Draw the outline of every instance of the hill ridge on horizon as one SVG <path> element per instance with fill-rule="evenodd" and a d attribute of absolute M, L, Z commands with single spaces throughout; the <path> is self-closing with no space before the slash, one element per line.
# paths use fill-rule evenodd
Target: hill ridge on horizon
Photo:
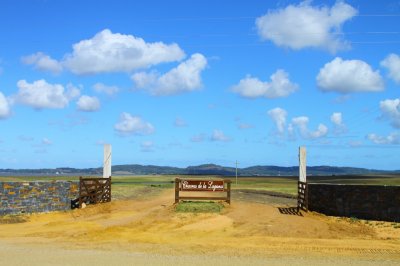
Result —
<path fill-rule="evenodd" d="M 235 167 L 222 166 L 216 164 L 209 163 L 193 166 L 181 167 L 149 165 L 134 164 L 112 165 L 112 172 L 116 175 L 143 175 L 166 174 L 199 175 L 211 175 L 234 176 L 236 172 Z M 34 174 L 57 175 L 68 175 L 72 174 L 93 175 L 102 175 L 102 167 L 90 168 L 56 167 L 58 168 L 26 169 L 0 169 L 0 174 Z M 370 169 L 358 167 L 347 167 L 320 165 L 318 166 L 307 166 L 307 173 L 310 175 L 338 175 L 359 174 L 400 173 L 400 170 L 386 170 Z M 298 175 L 298 166 L 255 165 L 241 168 L 237 167 L 239 176 L 267 176 L 276 175 L 289 176 Z"/>

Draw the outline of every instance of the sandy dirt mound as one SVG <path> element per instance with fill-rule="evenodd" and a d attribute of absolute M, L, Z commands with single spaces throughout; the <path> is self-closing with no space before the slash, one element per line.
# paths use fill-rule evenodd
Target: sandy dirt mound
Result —
<path fill-rule="evenodd" d="M 217 256 L 242 257 L 253 259 L 253 265 L 261 265 L 257 259 L 268 258 L 272 260 L 274 256 L 294 257 L 299 256 L 314 260 L 314 264 L 318 264 L 318 260 L 339 259 L 345 262 L 344 256 L 349 259 L 355 258 L 361 261 L 366 258 L 372 261 L 390 262 L 400 263 L 400 231 L 389 223 L 375 222 L 366 223 L 361 221 L 324 216 L 314 213 L 297 213 L 287 201 L 282 204 L 275 202 L 271 204 L 259 203 L 259 198 L 253 202 L 244 199 L 233 201 L 232 205 L 227 205 L 221 214 L 208 214 L 176 213 L 173 204 L 173 190 L 168 190 L 153 198 L 145 200 L 122 200 L 71 211 L 29 215 L 22 222 L 11 224 L 0 224 L 0 243 L 11 250 L 10 245 L 16 245 L 22 249 L 28 245 L 37 247 L 38 243 L 66 248 L 72 252 L 82 250 L 111 252 L 129 252 L 124 255 L 139 252 L 145 254 L 159 254 L 159 256 L 187 256 L 204 254 Z M 180 265 L 176 260 L 173 264 Z"/>

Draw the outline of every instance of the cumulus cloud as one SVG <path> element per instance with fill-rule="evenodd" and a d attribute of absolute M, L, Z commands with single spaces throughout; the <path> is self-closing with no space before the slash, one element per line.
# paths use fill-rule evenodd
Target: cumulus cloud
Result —
<path fill-rule="evenodd" d="M 154 150 L 154 143 L 151 141 L 143 141 L 140 145 L 142 153 L 143 152 L 153 152 Z"/>
<path fill-rule="evenodd" d="M 260 97 L 271 98 L 275 98 L 286 97 L 294 92 L 298 89 L 298 85 L 290 81 L 288 73 L 280 69 L 270 76 L 271 82 L 266 82 L 262 81 L 254 77 L 248 76 L 240 81 L 237 85 L 233 86 L 231 90 L 235 93 L 237 93 L 243 97 L 250 98 L 256 98 Z"/>
<path fill-rule="evenodd" d="M 330 118 L 331 122 L 334 124 L 335 128 L 334 130 L 335 134 L 340 134 L 345 132 L 346 131 L 346 127 L 344 123 L 343 124 L 342 113 L 338 112 L 336 112 L 332 114 Z"/>
<path fill-rule="evenodd" d="M 30 136 L 29 136 L 22 135 L 18 136 L 18 139 L 25 142 L 30 142 L 34 140 L 34 138 Z"/>
<path fill-rule="evenodd" d="M 23 59 L 21 59 L 24 64 L 30 65 L 34 65 L 34 68 L 39 70 L 42 71 L 51 72 L 55 74 L 62 72 L 63 68 L 61 63 L 47 55 L 41 52 L 37 52 L 37 53 L 27 56 L 21 58 Z"/>
<path fill-rule="evenodd" d="M 330 118 L 331 122 L 335 124 L 336 126 L 340 126 L 343 125 L 342 116 L 342 114 L 338 112 L 336 112 L 332 114 Z"/>
<path fill-rule="evenodd" d="M 271 10 L 266 14 L 256 19 L 256 24 L 259 34 L 262 39 L 272 41 L 275 45 L 290 48 L 296 50 L 311 47 L 324 49 L 333 52 L 340 50 L 349 48 L 349 44 L 340 38 L 340 34 L 342 25 L 357 14 L 357 10 L 351 6 L 341 1 L 336 2 L 332 7 L 322 6 L 324 7 L 314 7 L 310 5 L 311 1 L 305 1 L 297 5 L 290 5 L 283 9 Z"/>
<path fill-rule="evenodd" d="M 254 127 L 254 125 L 246 123 L 240 123 L 237 125 L 238 129 L 249 129 Z"/>
<path fill-rule="evenodd" d="M 230 140 L 230 138 L 224 134 L 222 130 L 216 130 L 218 129 L 214 130 L 212 134 L 210 139 L 212 140 L 210 141 L 217 141 L 226 142 Z"/>
<path fill-rule="evenodd" d="M 77 104 L 77 106 L 78 110 L 86 112 L 92 112 L 96 111 L 100 109 L 100 102 L 98 98 L 85 95 L 83 95 L 78 99 Z"/>
<path fill-rule="evenodd" d="M 47 146 L 52 145 L 52 141 L 51 141 L 47 138 L 43 138 L 41 142 L 41 143 L 43 146 Z"/>
<path fill-rule="evenodd" d="M 119 133 L 123 135 L 148 135 L 153 133 L 154 129 L 153 125 L 147 122 L 142 120 L 142 118 L 138 116 L 134 116 L 128 113 L 124 112 L 120 115 L 120 119 L 119 122 L 115 124 L 114 129 Z"/>
<path fill-rule="evenodd" d="M 382 117 L 390 120 L 391 125 L 395 128 L 400 128 L 400 98 L 396 98 L 398 99 L 388 99 L 380 102 L 380 108 L 382 113 Z"/>
<path fill-rule="evenodd" d="M 376 144 L 400 144 L 400 135 L 398 132 L 394 132 L 386 136 L 382 136 L 375 134 L 368 134 L 367 137 L 369 140 Z"/>
<path fill-rule="evenodd" d="M 296 117 L 292 119 L 292 123 L 299 131 L 301 137 L 305 139 L 315 139 L 320 138 L 326 136 L 328 132 L 328 128 L 324 125 L 323 124 L 319 124 L 317 130 L 313 131 L 309 130 L 308 128 L 309 118 L 305 116 L 300 116 L 302 117 Z"/>
<path fill-rule="evenodd" d="M 199 135 L 192 136 L 190 140 L 192 142 L 203 142 L 205 140 L 206 136 L 205 134 L 197 134 Z"/>
<path fill-rule="evenodd" d="M 97 92 L 100 93 L 104 93 L 110 96 L 114 95 L 119 92 L 119 88 L 116 86 L 109 86 L 102 83 L 97 83 L 93 85 L 93 89 Z"/>
<path fill-rule="evenodd" d="M 352 140 L 348 142 L 348 144 L 349 146 L 354 148 L 359 147 L 360 147 L 364 144 L 360 141 Z"/>
<path fill-rule="evenodd" d="M 317 86 L 323 91 L 333 91 L 341 93 L 364 92 L 376 92 L 384 90 L 384 83 L 379 71 L 374 71 L 366 62 L 359 60 L 343 60 L 339 57 L 336 57 L 335 59 L 325 65 L 321 68 L 317 77 Z"/>
<path fill-rule="evenodd" d="M 380 64 L 384 67 L 389 71 L 389 77 L 395 81 L 396 83 L 400 83 L 400 56 L 392 53 L 393 54 L 389 54 Z"/>
<path fill-rule="evenodd" d="M 292 123 L 289 123 L 288 126 L 287 130 L 288 132 L 288 136 L 289 140 L 295 140 L 296 138 L 295 133 L 295 129 Z"/>
<path fill-rule="evenodd" d="M 108 28 L 96 34 L 92 39 L 83 40 L 73 45 L 73 50 L 71 54 L 67 54 L 63 60 L 63 65 L 75 74 L 91 74 L 115 72 L 130 72 L 138 69 L 145 68 L 162 63 L 178 61 L 184 58 L 185 55 L 182 49 L 176 44 L 165 44 L 161 42 L 149 43 L 140 38 L 130 35 L 126 35 L 118 33 L 112 33 Z"/>
<path fill-rule="evenodd" d="M 187 125 L 186 121 L 181 118 L 179 118 L 179 117 L 175 119 L 174 124 L 175 127 L 186 127 Z"/>
<path fill-rule="evenodd" d="M 30 106 L 36 109 L 42 109 L 46 108 L 59 109 L 66 107 L 72 99 L 76 98 L 80 93 L 79 89 L 71 84 L 67 85 L 66 91 L 63 85 L 57 84 L 51 84 L 42 79 L 30 83 L 24 80 L 19 80 L 17 83 L 18 90 L 18 94 L 14 96 L 14 100 L 16 100 L 16 102 Z"/>
<path fill-rule="evenodd" d="M 4 96 L 2 92 L 0 92 L 0 119 L 3 119 L 9 117 L 11 113 L 11 110 L 9 102 L 5 96 Z"/>
<path fill-rule="evenodd" d="M 80 96 L 80 89 L 72 84 L 73 83 L 68 83 L 66 86 L 66 94 L 65 92 L 66 97 L 70 100 L 74 99 Z"/>
<path fill-rule="evenodd" d="M 133 74 L 131 78 L 137 88 L 148 90 L 152 95 L 161 96 L 170 95 L 197 90 L 202 88 L 201 73 L 207 65 L 207 59 L 201 54 L 197 53 L 192 55 L 189 59 L 179 64 L 177 67 L 162 75 L 153 72 L 151 73 L 141 72 Z"/>
<path fill-rule="evenodd" d="M 273 120 L 277 128 L 277 132 L 281 135 L 283 135 L 285 130 L 287 113 L 284 109 L 278 107 L 273 109 L 272 109 L 267 112 L 268 116 Z"/>

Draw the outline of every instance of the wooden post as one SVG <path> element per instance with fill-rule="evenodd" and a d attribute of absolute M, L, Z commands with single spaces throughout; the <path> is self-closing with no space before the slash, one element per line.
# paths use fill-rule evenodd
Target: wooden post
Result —
<path fill-rule="evenodd" d="M 180 180 L 181 179 L 177 178 L 175 180 L 175 204 L 179 203 L 179 186 Z"/>
<path fill-rule="evenodd" d="M 82 187 L 82 178 L 80 175 L 79 182 L 79 199 L 78 197 L 79 201 L 79 208 L 82 208 L 82 199 L 81 195 Z"/>
<path fill-rule="evenodd" d="M 307 212 L 309 208 L 308 197 L 308 184 L 306 181 L 305 186 L 305 206 Z"/>
<path fill-rule="evenodd" d="M 109 178 L 109 200 L 111 203 L 111 189 L 112 185 L 111 180 L 111 175 Z"/>
<path fill-rule="evenodd" d="M 300 209 L 307 212 L 308 210 L 308 184 L 304 182 L 298 181 L 298 199 L 297 208 L 299 212 Z"/>
<path fill-rule="evenodd" d="M 229 205 L 231 202 L 231 183 L 229 179 L 227 182 L 227 201 Z"/>

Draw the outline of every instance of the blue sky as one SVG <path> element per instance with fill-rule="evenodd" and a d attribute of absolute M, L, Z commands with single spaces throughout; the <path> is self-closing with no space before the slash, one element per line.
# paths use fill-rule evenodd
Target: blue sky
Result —
<path fill-rule="evenodd" d="M 400 141 L 400 1 L 195 1 L 6 1 L 0 1 L 0 168 L 101 167 L 103 143 L 111 143 L 113 148 L 113 164 L 147 164 L 181 166 L 215 163 L 232 167 L 237 159 L 240 167 L 255 165 L 296 166 L 298 146 L 307 146 L 309 165 L 349 166 L 382 169 L 399 169 Z"/>

